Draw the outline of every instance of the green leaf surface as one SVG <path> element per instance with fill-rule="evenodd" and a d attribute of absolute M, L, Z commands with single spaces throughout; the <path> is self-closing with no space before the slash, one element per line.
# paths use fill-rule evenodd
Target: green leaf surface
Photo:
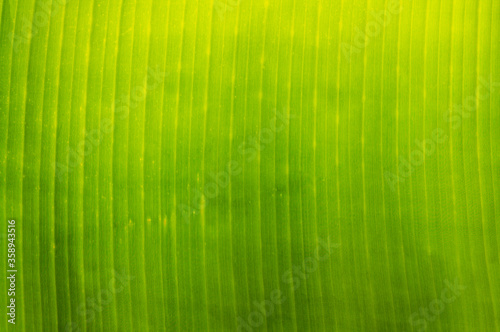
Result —
<path fill-rule="evenodd" d="M 0 0 L 0 279 L 4 280 L 0 293 L 5 312 L 0 317 L 0 331 L 247 331 L 500 331 L 500 2 L 496 0 L 366 0 L 355 1 L 235 0 Z M 15 242 L 9 234 L 9 220 L 15 220 Z M 15 301 L 15 317 L 7 315 L 12 297 Z M 16 274 L 14 296 L 9 275 Z M 15 265 L 7 260 L 15 247 Z"/>

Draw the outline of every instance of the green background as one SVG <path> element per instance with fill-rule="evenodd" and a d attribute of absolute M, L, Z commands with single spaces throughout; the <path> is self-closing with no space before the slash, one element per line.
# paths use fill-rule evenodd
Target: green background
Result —
<path fill-rule="evenodd" d="M 500 110 L 500 0 L 369 0 L 365 1 L 253 0 L 4 0 L 0 2 L 0 235 L 0 280 L 7 280 L 7 219 L 16 219 L 17 303 L 15 328 L 7 323 L 7 316 L 0 313 L 0 330 L 49 331 L 238 331 L 238 317 L 245 321 L 277 289 L 285 299 L 254 331 L 500 331 Z M 315 255 L 319 241 L 338 245 L 306 275 L 294 273 L 301 284 L 291 284 L 282 278 Z M 466 289 L 432 314 L 433 303 L 447 288 L 447 282 L 463 285 Z M 212 175 L 226 172 L 228 163 L 241 167 L 212 195 L 199 196 L 214 182 Z M 418 163 L 406 164 L 424 139 L 432 145 Z M 259 139 L 281 110 L 287 119 L 266 138 Z M 7 304 L 7 283 L 0 290 L 0 302 Z M 440 142 L 431 143 L 435 129 L 441 130 Z M 122 285 L 112 271 L 119 273 L 125 281 Z"/>

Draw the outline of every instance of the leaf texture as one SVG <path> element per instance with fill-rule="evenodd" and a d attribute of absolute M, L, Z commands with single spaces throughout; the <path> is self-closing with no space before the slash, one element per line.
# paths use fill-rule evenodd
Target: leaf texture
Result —
<path fill-rule="evenodd" d="M 357 1 L 233 0 L 0 0 L 0 279 L 8 280 L 8 220 L 16 220 L 16 319 L 0 314 L 0 331 L 500 331 L 500 2 L 495 0 L 363 0 Z M 9 281 L 0 288 L 0 300 L 9 305 Z"/>

